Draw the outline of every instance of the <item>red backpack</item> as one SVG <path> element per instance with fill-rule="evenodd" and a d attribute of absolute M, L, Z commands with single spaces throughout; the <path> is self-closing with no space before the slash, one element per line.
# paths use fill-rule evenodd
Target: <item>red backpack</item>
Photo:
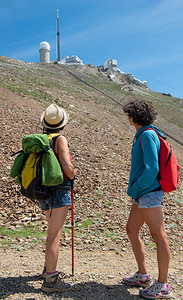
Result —
<path fill-rule="evenodd" d="M 158 136 L 160 141 L 159 165 L 159 173 L 160 177 L 159 182 L 163 191 L 167 193 L 176 190 L 178 184 L 179 178 L 179 168 L 177 160 L 174 152 L 171 146 L 168 142 L 166 142 L 164 138 L 159 135 L 153 128 L 146 128 L 142 133 L 147 130 L 154 130 Z M 141 146 L 142 148 L 142 144 L 141 142 Z"/>

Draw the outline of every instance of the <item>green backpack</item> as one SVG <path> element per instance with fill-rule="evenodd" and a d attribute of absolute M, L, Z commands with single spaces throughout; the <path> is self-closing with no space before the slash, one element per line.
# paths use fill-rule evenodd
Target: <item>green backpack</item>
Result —
<path fill-rule="evenodd" d="M 56 191 L 55 187 L 61 185 L 63 182 L 63 175 L 61 167 L 53 151 L 53 146 L 59 134 L 47 136 L 46 134 L 31 134 L 23 137 L 22 142 L 22 150 L 18 152 L 13 154 L 12 156 L 19 153 L 15 160 L 12 168 L 9 175 L 13 178 L 17 177 L 17 181 L 21 186 L 21 193 L 32 200 L 45 200 L 54 195 Z"/>

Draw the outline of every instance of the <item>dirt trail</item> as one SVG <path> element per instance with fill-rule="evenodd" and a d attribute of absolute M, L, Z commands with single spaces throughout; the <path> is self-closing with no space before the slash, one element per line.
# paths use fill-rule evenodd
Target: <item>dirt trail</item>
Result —
<path fill-rule="evenodd" d="M 123 284 L 121 279 L 128 274 L 133 274 L 136 269 L 136 264 L 131 250 L 120 252 L 109 250 L 93 250 L 91 251 L 75 250 L 74 278 L 71 276 L 72 272 L 71 267 L 71 251 L 70 247 L 62 247 L 60 251 L 59 258 L 58 269 L 65 273 L 65 280 L 72 284 L 72 290 L 63 294 L 55 293 L 49 295 L 44 293 L 40 290 L 42 282 L 39 276 L 41 272 L 44 261 L 44 254 L 41 247 L 34 247 L 33 249 L 21 252 L 13 250 L 7 250 L 1 251 L 0 263 L 1 267 L 0 292 L 0 299 L 25 299 L 29 300 L 38 299 L 54 299 L 95 300 L 115 300 L 142 299 L 138 296 L 139 288 L 131 288 Z M 182 258 L 180 254 L 171 257 L 169 277 L 173 292 L 173 299 L 183 299 L 182 282 Z M 153 278 L 155 280 L 157 275 L 156 252 L 154 249 L 149 249 L 147 259 L 147 266 Z"/>

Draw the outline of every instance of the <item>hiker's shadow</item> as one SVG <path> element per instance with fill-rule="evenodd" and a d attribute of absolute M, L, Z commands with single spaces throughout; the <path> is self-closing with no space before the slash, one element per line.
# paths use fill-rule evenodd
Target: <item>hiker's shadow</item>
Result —
<path fill-rule="evenodd" d="M 18 293 L 16 294 L 33 293 L 40 293 L 41 289 L 40 290 L 41 284 L 39 288 L 35 288 L 34 286 L 34 282 L 37 281 L 41 281 L 41 277 L 36 275 L 37 276 L 29 276 L 9 277 L 0 277 L 0 299 L 4 299 L 9 296 Z M 25 298 L 28 299 L 35 299 L 33 298 Z"/>
<path fill-rule="evenodd" d="M 130 294 L 129 289 L 130 288 L 122 283 L 121 283 L 114 285 L 108 285 L 100 283 L 98 283 L 94 281 L 90 282 L 79 283 L 72 286 L 72 290 L 68 291 L 69 292 L 64 293 L 64 299 L 83 300 L 128 300 L 132 299 L 135 300 L 139 300 L 142 298 L 138 295 L 140 290 L 136 289 L 135 295 Z M 54 297 L 51 299 L 55 299 Z"/>
<path fill-rule="evenodd" d="M 95 300 L 93 299 L 102 300 L 126 300 L 130 299 L 139 300 L 138 291 L 137 289 L 136 295 L 131 295 L 128 289 L 130 288 L 121 283 L 114 285 L 107 285 L 93 281 L 89 282 L 79 283 L 74 283 L 71 290 L 63 293 L 52 293 L 50 294 L 46 293 L 46 296 L 51 299 L 62 299 L 85 300 Z M 40 276 L 21 276 L 17 277 L 8 277 L 4 278 L 0 277 L 0 299 L 4 299 L 16 293 L 18 296 L 22 296 L 26 294 L 26 299 L 29 300 L 34 300 L 39 298 L 35 294 L 40 294 L 44 293 L 41 290 L 42 280 Z M 30 297 L 27 295 L 28 294 L 30 294 Z"/>

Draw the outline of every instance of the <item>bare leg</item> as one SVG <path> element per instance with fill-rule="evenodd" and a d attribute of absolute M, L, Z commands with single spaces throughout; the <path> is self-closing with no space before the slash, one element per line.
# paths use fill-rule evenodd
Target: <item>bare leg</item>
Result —
<path fill-rule="evenodd" d="M 144 218 L 142 214 L 141 213 L 141 209 L 138 208 L 138 205 L 134 204 L 132 204 L 132 206 L 130 214 L 126 228 L 127 233 L 130 239 L 132 247 L 137 263 L 139 272 L 142 274 L 147 274 L 147 271 L 145 261 L 145 252 L 143 243 L 139 235 L 139 232 L 141 228 L 144 223 Z"/>
<path fill-rule="evenodd" d="M 163 218 L 163 215 L 161 207 L 158 207 L 154 208 L 142 208 L 141 210 L 145 220 L 149 228 L 151 234 L 156 244 L 157 248 L 157 253 L 158 267 L 159 273 L 158 282 L 163 283 L 167 283 L 168 279 L 168 272 L 170 257 L 169 242 L 168 244 L 167 236 L 165 230 Z"/>
<path fill-rule="evenodd" d="M 63 206 L 65 207 L 55 208 L 57 209 L 52 209 L 52 213 L 50 218 L 50 210 L 45 211 L 45 213 L 48 223 L 48 229 L 46 245 L 46 251 L 45 255 L 46 265 L 46 271 L 51 273 L 56 271 L 57 261 L 58 261 L 59 247 L 59 242 L 61 231 L 65 221 L 68 211 L 69 206 Z"/>

